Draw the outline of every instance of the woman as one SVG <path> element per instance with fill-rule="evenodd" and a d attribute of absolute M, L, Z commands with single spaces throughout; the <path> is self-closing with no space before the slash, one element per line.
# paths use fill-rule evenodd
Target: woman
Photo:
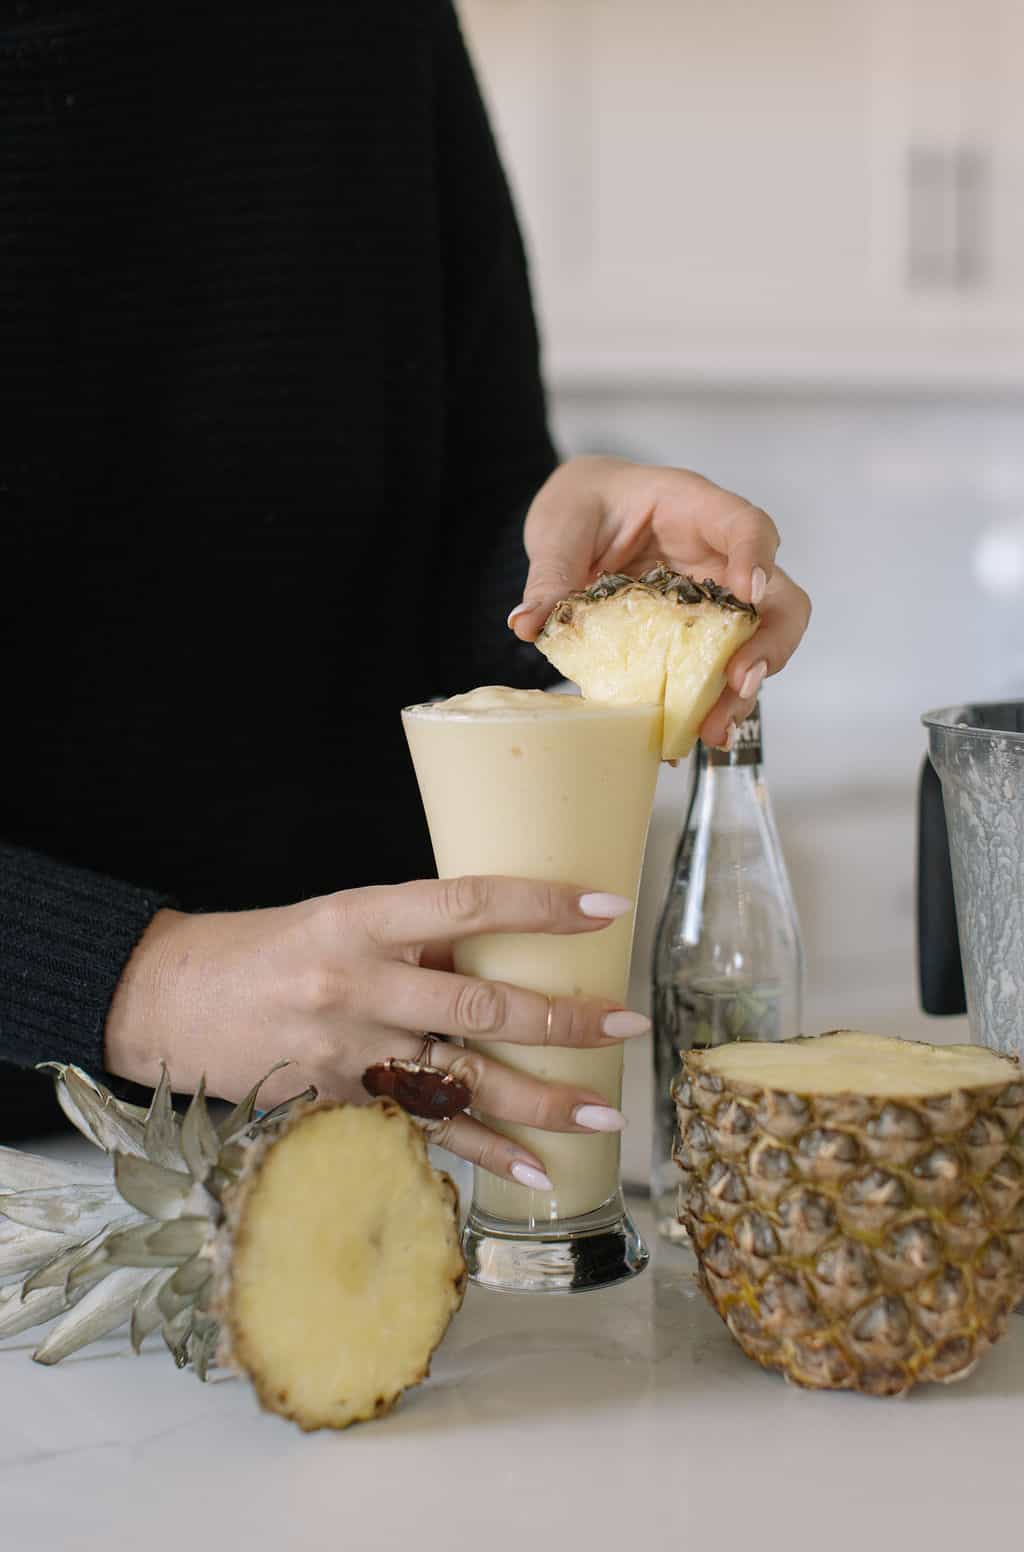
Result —
<path fill-rule="evenodd" d="M 361 1097 L 360 1075 L 369 1062 L 416 1051 L 421 1030 L 526 1041 L 545 1038 L 546 1001 L 518 989 L 469 986 L 445 968 L 452 939 L 477 930 L 600 931 L 619 905 L 557 884 L 411 882 L 431 871 L 423 820 L 397 716 L 399 706 L 486 682 L 549 683 L 533 641 L 553 601 L 602 569 L 641 569 L 660 556 L 760 602 L 764 625 L 730 665 L 729 687 L 702 730 L 716 744 L 799 642 L 810 606 L 774 560 L 779 536 L 765 513 L 692 474 L 594 457 L 559 466 L 548 435 L 524 260 L 507 189 L 449 0 L 174 7 L 170 22 L 133 5 L 37 3 L 3 7 L 0 90 L 13 157 L 5 250 L 3 530 L 7 744 L 0 779 L 0 1056 L 23 1068 L 52 1057 L 150 1084 L 165 1059 L 178 1087 L 234 1096 L 282 1055 L 297 1065 L 268 1085 L 268 1099 L 313 1081 L 325 1096 Z M 435 1046 L 494 1116 L 580 1131 L 623 1124 L 596 1094 L 517 1078 L 481 1056 Z M 446 1145 L 498 1173 L 532 1180 L 544 1162 L 464 1115 L 449 1126 Z M 597 1044 L 644 1026 L 584 999 L 555 1001 L 554 1039 Z M 5 1077 L 7 1135 L 32 1124 L 25 1077 Z"/>

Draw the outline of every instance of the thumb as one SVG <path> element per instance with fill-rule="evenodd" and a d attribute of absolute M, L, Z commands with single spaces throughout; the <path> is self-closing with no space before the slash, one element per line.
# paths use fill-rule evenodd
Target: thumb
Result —
<path fill-rule="evenodd" d="M 570 520 L 563 522 L 555 515 L 547 521 L 544 532 L 528 543 L 530 563 L 522 600 L 508 616 L 508 625 L 521 641 L 535 640 L 554 606 L 571 592 L 587 585 L 590 578 L 593 543 L 591 531 Z"/>

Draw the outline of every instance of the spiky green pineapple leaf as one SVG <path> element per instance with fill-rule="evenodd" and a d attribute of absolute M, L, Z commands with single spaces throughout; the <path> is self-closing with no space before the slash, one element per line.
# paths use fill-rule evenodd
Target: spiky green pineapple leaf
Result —
<path fill-rule="evenodd" d="M 27 1228 L 10 1220 L 0 1218 L 0 1283 L 32 1271 L 51 1257 L 63 1251 L 77 1246 L 78 1238 L 44 1230 Z"/>
<path fill-rule="evenodd" d="M 192 1312 L 190 1307 L 185 1307 L 169 1321 L 165 1321 L 161 1328 L 163 1339 L 174 1360 L 176 1367 L 181 1368 L 185 1367 L 189 1360 L 189 1342 L 192 1324 Z"/>
<path fill-rule="evenodd" d="M 146 1111 L 122 1101 L 80 1069 L 70 1064 L 48 1062 L 39 1064 L 41 1070 L 53 1070 L 56 1074 L 55 1091 L 58 1102 L 67 1117 L 80 1132 L 105 1152 L 119 1150 L 143 1155 Z"/>
<path fill-rule="evenodd" d="M 56 1251 L 48 1256 L 37 1257 L 34 1270 L 23 1284 L 25 1294 L 47 1287 L 66 1287 L 70 1276 L 86 1261 L 91 1259 L 98 1269 L 107 1267 L 106 1261 L 97 1254 L 110 1236 L 139 1221 L 135 1213 L 114 1218 L 98 1233 L 83 1241 L 66 1241 L 62 1236 L 51 1236 L 51 1246 L 58 1245 Z"/>
<path fill-rule="evenodd" d="M 179 1263 L 189 1259 L 200 1251 L 207 1242 L 210 1232 L 209 1220 L 201 1216 L 183 1216 L 175 1220 L 161 1224 L 150 1236 L 148 1242 L 151 1252 L 175 1256 Z"/>
<path fill-rule="evenodd" d="M 312 1085 L 305 1090 L 287 1099 L 263 1114 L 259 1119 L 259 1124 L 261 1128 L 268 1126 L 289 1115 L 293 1109 L 303 1104 L 316 1102 L 318 1095 L 317 1089 Z"/>
<path fill-rule="evenodd" d="M 36 1190 L 76 1183 L 86 1184 L 104 1181 L 108 1178 L 102 1170 L 75 1162 L 51 1159 L 0 1145 L 0 1192 L 15 1192 Z"/>
<path fill-rule="evenodd" d="M 195 1181 L 201 1184 L 216 1164 L 220 1150 L 220 1143 L 210 1118 L 205 1099 L 205 1078 L 202 1078 L 182 1123 L 181 1132 L 181 1147 L 187 1166 Z"/>
<path fill-rule="evenodd" d="M 144 1286 L 132 1310 L 130 1330 L 130 1339 L 134 1352 L 139 1353 L 146 1337 L 160 1325 L 164 1317 L 158 1301 L 161 1291 L 175 1274 L 175 1268 L 171 1267 L 156 1271 Z"/>
<path fill-rule="evenodd" d="M 148 1278 L 147 1271 L 132 1267 L 118 1267 L 86 1293 L 55 1325 L 32 1355 L 35 1361 L 45 1365 L 55 1364 L 72 1353 L 115 1330 L 129 1317 L 132 1306 Z"/>
<path fill-rule="evenodd" d="M 197 1295 L 213 1274 L 213 1265 L 209 1256 L 200 1252 L 181 1265 L 174 1274 L 169 1285 L 173 1292 L 194 1301 Z"/>
<path fill-rule="evenodd" d="M 114 1154 L 114 1173 L 115 1189 L 125 1201 L 150 1218 L 161 1220 L 173 1219 L 180 1215 L 184 1205 L 194 1188 L 192 1177 L 188 1174 L 159 1165 L 137 1156 L 118 1152 Z M 0 1196 L 0 1211 L 4 1201 Z"/>
<path fill-rule="evenodd" d="M 261 1089 L 273 1074 L 292 1063 L 287 1060 L 281 1060 L 275 1064 L 250 1090 L 246 1095 L 217 1126 L 217 1135 L 221 1144 L 226 1143 L 238 1133 L 245 1130 L 252 1122 L 255 1112 L 256 1100 Z"/>
<path fill-rule="evenodd" d="M 173 1108 L 171 1086 L 167 1067 L 162 1062 L 160 1080 L 154 1092 L 144 1124 L 143 1138 L 145 1155 L 155 1165 L 174 1170 L 181 1170 L 186 1167 L 181 1148 L 181 1123 Z"/>
<path fill-rule="evenodd" d="M 22 1296 L 22 1287 L 19 1282 L 0 1290 L 0 1338 L 7 1338 L 50 1320 L 69 1308 L 69 1301 L 62 1287 L 51 1287 Z"/>
<path fill-rule="evenodd" d="M 157 1299 L 161 1322 L 165 1324 L 176 1319 L 182 1311 L 188 1309 L 192 1302 L 190 1296 L 175 1289 L 173 1284 L 174 1278 L 173 1272 L 171 1279 L 163 1285 L 158 1294 Z"/>
<path fill-rule="evenodd" d="M 109 1221 L 119 1202 L 118 1190 L 114 1182 L 54 1186 L 0 1195 L 0 1216 L 28 1228 L 73 1235 L 81 1240 L 99 1231 Z"/>
<path fill-rule="evenodd" d="M 219 1322 L 207 1316 L 199 1315 L 193 1319 L 193 1336 L 191 1350 L 191 1356 L 194 1369 L 200 1380 L 205 1383 L 210 1365 L 214 1358 L 220 1332 Z"/>

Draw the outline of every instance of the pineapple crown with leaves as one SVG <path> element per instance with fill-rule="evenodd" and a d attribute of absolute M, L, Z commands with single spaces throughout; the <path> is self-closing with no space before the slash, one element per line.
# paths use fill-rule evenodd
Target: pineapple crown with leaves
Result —
<path fill-rule="evenodd" d="M 132 1348 L 138 1353 L 146 1336 L 158 1328 L 178 1367 L 191 1363 L 202 1380 L 215 1354 L 221 1330 L 214 1308 L 216 1231 L 223 1219 L 225 1195 L 236 1182 L 251 1146 L 317 1095 L 311 1089 L 260 1115 L 255 1102 L 268 1072 L 216 1126 L 209 1113 L 203 1081 L 182 1117 L 175 1112 L 166 1068 L 147 1108 L 127 1103 L 74 1065 L 43 1063 L 53 1072 L 58 1103 L 79 1132 L 112 1159 L 113 1171 L 49 1159 L 0 1146 L 0 1339 L 57 1319 L 32 1356 L 42 1364 L 53 1364 L 129 1320 Z"/>

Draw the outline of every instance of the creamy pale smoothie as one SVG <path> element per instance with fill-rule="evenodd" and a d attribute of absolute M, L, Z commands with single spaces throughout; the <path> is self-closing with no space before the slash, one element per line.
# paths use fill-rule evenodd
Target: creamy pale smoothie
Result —
<path fill-rule="evenodd" d="M 439 876 L 494 874 L 559 881 L 636 898 L 660 757 L 661 707 L 599 705 L 568 695 L 487 687 L 435 704 L 405 709 L 403 720 L 428 820 Z M 503 934 L 467 939 L 456 948 L 456 966 L 462 972 L 523 986 L 546 994 L 593 995 L 623 1002 L 628 985 L 633 929 L 632 913 L 599 932 L 581 935 Z M 619 1135 L 560 1134 L 486 1119 L 490 1125 L 518 1139 L 542 1160 L 555 1189 L 550 1193 L 533 1191 L 478 1169 L 473 1204 L 496 1218 L 545 1222 L 591 1212 L 615 1194 L 619 1181 Z M 586 1085 L 617 1107 L 621 1096 L 622 1049 L 576 1050 L 486 1042 L 478 1048 L 511 1066 L 546 1079 Z"/>

